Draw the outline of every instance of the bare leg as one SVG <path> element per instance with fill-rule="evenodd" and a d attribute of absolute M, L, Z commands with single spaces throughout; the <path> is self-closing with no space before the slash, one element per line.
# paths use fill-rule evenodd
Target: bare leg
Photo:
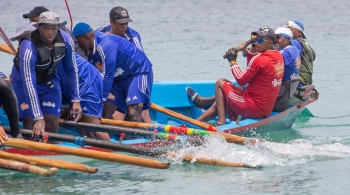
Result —
<path fill-rule="evenodd" d="M 89 133 L 86 135 L 90 138 L 95 138 L 100 140 L 109 141 L 110 141 L 110 137 L 108 133 L 102 132 L 96 132 L 92 133 L 91 131 L 85 131 Z M 99 119 L 98 117 L 86 115 L 84 113 L 82 116 L 82 121 L 91 123 L 96 124 L 100 124 Z M 79 134 L 80 132 L 82 130 L 79 130 Z"/>
<path fill-rule="evenodd" d="M 224 80 L 222 79 L 220 79 L 216 82 L 215 93 L 216 104 L 218 117 L 217 125 L 221 125 L 225 124 L 226 115 L 225 108 L 224 100 L 223 89 Z"/>
<path fill-rule="evenodd" d="M 131 104 L 133 105 L 128 105 L 127 107 L 128 111 L 127 116 L 128 114 L 128 119 L 131 121 L 138 122 L 142 122 L 142 104 Z"/>
<path fill-rule="evenodd" d="M 120 120 L 124 121 L 125 119 L 125 114 L 116 110 L 113 115 L 113 119 L 116 120 Z"/>
<path fill-rule="evenodd" d="M 50 114 L 44 114 L 45 128 L 45 132 L 47 132 L 58 133 L 59 123 L 59 116 L 54 115 Z"/>
<path fill-rule="evenodd" d="M 216 117 L 217 115 L 217 109 L 216 102 L 214 102 L 212 106 L 198 118 L 197 119 L 197 120 L 205 122 L 210 120 Z"/>
<path fill-rule="evenodd" d="M 114 114 L 116 110 L 116 106 L 113 104 L 109 102 L 105 102 L 103 109 L 103 112 L 102 117 L 105 118 L 109 119 L 113 119 L 113 114 Z"/>
<path fill-rule="evenodd" d="M 200 107 L 209 106 L 207 105 L 212 105 L 215 101 L 215 96 L 207 97 L 203 97 L 199 95 L 195 98 L 194 102 L 196 105 L 196 106 Z"/>
<path fill-rule="evenodd" d="M 145 110 L 143 110 L 142 113 L 142 119 L 144 123 L 153 123 L 153 122 L 150 117 L 149 113 L 149 109 Z"/>

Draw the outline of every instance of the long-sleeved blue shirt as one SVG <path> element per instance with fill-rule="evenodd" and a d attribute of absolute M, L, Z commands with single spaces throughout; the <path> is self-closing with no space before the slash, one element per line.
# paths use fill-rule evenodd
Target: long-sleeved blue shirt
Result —
<path fill-rule="evenodd" d="M 85 99 L 84 95 L 88 89 L 92 86 L 96 79 L 100 79 L 101 81 L 101 73 L 91 64 L 81 56 L 79 54 L 75 53 L 76 58 L 76 62 L 78 66 L 79 84 L 79 90 L 81 101 L 84 101 Z M 67 103 L 67 98 L 69 102 L 72 97 L 69 89 L 69 81 L 63 67 L 63 64 L 60 62 L 57 66 L 57 73 L 60 79 L 60 83 L 61 89 L 62 90 L 63 102 Z M 102 94 L 102 88 L 97 89 L 98 91 L 99 89 Z"/>
<path fill-rule="evenodd" d="M 142 73 L 147 73 L 152 71 L 152 65 L 148 58 L 146 57 L 145 53 L 138 48 L 133 44 L 123 38 L 122 37 L 110 34 L 106 34 L 101 32 L 95 31 L 95 42 L 93 50 L 88 56 L 89 61 L 99 69 L 102 74 L 103 84 L 103 97 L 105 101 L 110 91 L 114 80 L 121 80 L 127 78 L 132 75 Z"/>
<path fill-rule="evenodd" d="M 21 77 L 24 89 L 24 94 L 26 99 L 30 105 L 29 107 L 35 121 L 43 118 L 43 115 L 39 105 L 40 105 L 37 91 L 36 74 L 35 65 L 38 60 L 39 55 L 38 51 L 32 41 L 26 39 L 21 42 L 20 47 L 20 51 L 19 55 L 20 61 L 20 69 Z M 59 30 L 65 43 L 65 56 L 61 60 L 64 70 L 67 75 L 71 95 L 72 99 L 71 102 L 80 102 L 79 90 L 78 73 L 78 68 L 76 63 L 74 47 L 74 42 L 71 36 L 67 33 L 61 30 Z M 53 76 L 54 78 L 57 74 Z"/>

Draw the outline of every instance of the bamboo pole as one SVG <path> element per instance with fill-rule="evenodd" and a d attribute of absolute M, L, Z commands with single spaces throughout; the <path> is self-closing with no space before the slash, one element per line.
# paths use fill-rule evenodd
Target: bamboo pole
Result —
<path fill-rule="evenodd" d="M 49 177 L 57 173 L 57 168 L 51 168 L 47 170 L 36 166 L 27 164 L 25 163 L 8 160 L 2 159 L 0 159 L 0 168 L 17 171 L 27 173 L 43 176 Z"/>
<path fill-rule="evenodd" d="M 109 153 L 96 151 L 84 149 L 67 147 L 62 146 L 58 146 L 51 144 L 47 144 L 43 143 L 24 140 L 13 138 L 9 138 L 3 145 L 19 148 L 27 149 L 32 150 L 38 150 L 54 152 L 65 154 L 80 156 L 89 158 L 102 160 L 127 164 L 146 167 L 150 168 L 165 169 L 169 168 L 170 164 L 168 163 L 162 163 L 158 161 L 150 159 L 131 156 L 124 155 L 120 154 Z"/>
<path fill-rule="evenodd" d="M 92 174 L 97 173 L 98 169 L 99 168 L 92 167 L 86 166 L 88 165 L 74 163 L 60 160 L 46 159 L 38 158 L 17 154 L 13 154 L 1 151 L 0 152 L 0 158 L 10 160 L 19 161 L 21 162 L 39 166 L 56 167 L 58 168 L 70 170 L 84 172 Z"/>

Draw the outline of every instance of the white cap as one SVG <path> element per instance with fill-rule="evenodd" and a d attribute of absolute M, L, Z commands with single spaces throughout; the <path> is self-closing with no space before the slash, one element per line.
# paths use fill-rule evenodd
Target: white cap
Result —
<path fill-rule="evenodd" d="M 291 30 L 289 28 L 283 27 L 278 27 L 275 32 L 276 35 L 280 34 L 284 34 L 288 36 L 289 36 L 289 37 L 292 41 L 293 37 L 293 35 Z"/>
<path fill-rule="evenodd" d="M 36 28 L 30 24 L 26 23 L 24 23 L 20 24 L 19 26 L 17 26 L 15 35 L 10 38 L 11 41 L 16 41 L 16 38 L 21 35 L 25 32 L 27 31 L 31 31 L 36 30 Z"/>

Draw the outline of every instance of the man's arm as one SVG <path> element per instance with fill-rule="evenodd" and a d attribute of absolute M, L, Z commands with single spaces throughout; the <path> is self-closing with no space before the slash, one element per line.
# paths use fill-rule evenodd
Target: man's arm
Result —
<path fill-rule="evenodd" d="M 41 109 L 36 87 L 36 77 L 35 64 L 37 60 L 37 53 L 36 49 L 32 43 L 28 40 L 23 40 L 20 46 L 20 52 L 19 56 L 20 60 L 20 70 L 22 81 L 22 82 L 24 89 L 24 94 L 25 98 L 29 105 L 29 108 L 32 114 L 34 121 L 38 120 L 43 119 L 43 115 Z"/>
<path fill-rule="evenodd" d="M 73 38 L 67 34 L 65 34 L 66 45 L 66 49 L 64 58 L 62 60 L 64 66 L 63 67 L 65 72 L 67 76 L 69 86 L 72 99 L 70 100 L 73 102 L 80 102 L 79 89 L 79 84 L 78 67 L 76 62 Z M 62 34 L 64 37 L 63 33 Z"/>
<path fill-rule="evenodd" d="M 103 90 L 103 100 L 106 101 L 108 97 L 108 95 L 112 87 L 113 82 L 114 78 L 114 73 L 116 69 L 117 63 L 117 58 L 119 46 L 112 41 L 110 40 L 105 40 L 103 45 L 98 45 L 96 49 L 101 60 L 102 66 L 102 70 Z"/>

